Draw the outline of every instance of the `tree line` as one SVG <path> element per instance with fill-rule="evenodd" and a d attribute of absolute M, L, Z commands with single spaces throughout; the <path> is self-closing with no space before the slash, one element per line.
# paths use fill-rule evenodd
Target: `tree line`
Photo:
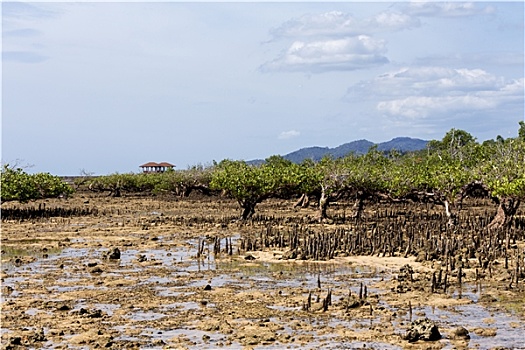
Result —
<path fill-rule="evenodd" d="M 424 150 L 405 153 L 394 152 L 384 153 L 373 147 L 365 155 L 349 154 L 344 157 L 335 159 L 327 157 L 318 162 L 307 160 L 300 163 L 294 163 L 279 156 L 271 156 L 259 165 L 252 165 L 244 161 L 226 159 L 208 166 L 194 166 L 185 170 L 172 170 L 162 173 L 116 173 L 104 176 L 92 177 L 88 176 L 77 179 L 73 187 L 67 185 L 58 177 L 47 174 L 29 175 L 21 169 L 13 169 L 6 165 L 1 169 L 1 201 L 15 200 L 24 201 L 70 194 L 76 189 L 85 188 L 92 191 L 105 192 L 113 196 L 121 196 L 123 192 L 132 193 L 173 194 L 184 198 L 194 191 L 199 191 L 207 195 L 222 194 L 234 199 L 239 203 L 241 218 L 245 220 L 252 217 L 258 204 L 269 198 L 295 199 L 295 206 L 316 205 L 319 221 L 326 219 L 329 204 L 342 199 L 354 201 L 354 217 L 359 218 L 367 200 L 408 201 L 427 201 L 442 205 L 450 225 L 456 225 L 457 213 L 466 197 L 475 195 L 489 197 L 499 206 L 489 229 L 507 226 L 525 197 L 525 122 L 519 122 L 518 137 L 504 139 L 500 137 L 480 143 L 470 134 L 464 130 L 450 129 L 442 139 L 430 141 Z"/>

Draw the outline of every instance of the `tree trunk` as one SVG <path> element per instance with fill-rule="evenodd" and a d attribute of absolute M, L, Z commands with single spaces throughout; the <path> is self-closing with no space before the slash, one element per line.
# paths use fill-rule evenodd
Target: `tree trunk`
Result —
<path fill-rule="evenodd" d="M 201 185 L 196 185 L 194 188 L 194 190 L 200 191 L 202 194 L 206 195 L 210 195 L 211 191 L 208 186 L 200 184 Z"/>
<path fill-rule="evenodd" d="M 518 208 L 520 204 L 520 200 L 513 198 L 504 198 L 499 201 L 497 212 L 495 216 L 488 226 L 488 230 L 497 230 L 505 227 L 509 225 Z"/>
<path fill-rule="evenodd" d="M 490 192 L 487 186 L 480 181 L 476 180 L 466 184 L 462 187 L 460 191 L 456 194 L 454 202 L 457 210 L 461 210 L 464 199 L 470 196 L 482 196 L 486 197 L 490 196 Z"/>
<path fill-rule="evenodd" d="M 121 197 L 121 191 L 120 187 L 118 187 L 112 190 L 111 191 L 109 195 L 109 196 L 116 197 Z"/>
<path fill-rule="evenodd" d="M 309 206 L 310 202 L 309 196 L 305 193 L 297 200 L 298 201 L 294 204 L 294 208 L 299 207 L 303 208 L 307 208 Z"/>
<path fill-rule="evenodd" d="M 182 185 L 181 188 L 181 190 L 180 197 L 185 198 L 187 198 L 191 193 L 193 189 L 191 186 Z"/>
<path fill-rule="evenodd" d="M 444 204 L 446 213 L 448 220 L 447 225 L 450 227 L 454 227 L 457 223 L 457 214 L 454 209 L 455 209 L 453 204 L 449 203 L 449 201 L 448 200 L 444 200 Z"/>
<path fill-rule="evenodd" d="M 243 201 L 245 202 L 241 203 L 242 212 L 241 219 L 243 220 L 247 220 L 251 218 L 255 212 L 255 207 L 257 203 L 258 202 L 248 201 Z"/>
<path fill-rule="evenodd" d="M 319 201 L 318 216 L 318 221 L 322 221 L 327 218 L 327 210 L 329 203 L 329 198 L 326 194 L 324 186 L 322 186 L 321 193 Z"/>
<path fill-rule="evenodd" d="M 120 180 L 118 180 L 113 193 L 113 197 L 121 197 L 121 191 Z"/>
<path fill-rule="evenodd" d="M 360 219 L 363 211 L 364 205 L 364 196 L 360 195 L 358 195 L 355 202 L 353 206 L 353 218 Z"/>

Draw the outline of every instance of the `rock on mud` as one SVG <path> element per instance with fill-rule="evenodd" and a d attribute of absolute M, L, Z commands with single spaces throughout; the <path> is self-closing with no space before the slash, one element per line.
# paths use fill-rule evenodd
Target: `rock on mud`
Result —
<path fill-rule="evenodd" d="M 415 342 L 419 340 L 429 341 L 433 341 L 441 339 L 441 335 L 438 329 L 437 325 L 427 318 L 426 318 L 413 321 L 410 328 L 407 332 L 403 337 L 403 339 L 409 342 Z"/>
<path fill-rule="evenodd" d="M 119 249 L 115 247 L 116 248 L 111 249 L 110 251 L 105 253 L 104 256 L 107 259 L 115 260 L 120 259 L 121 255 L 121 253 Z"/>
<path fill-rule="evenodd" d="M 95 267 L 89 270 L 90 273 L 99 274 L 97 273 L 101 273 L 104 271 L 98 266 Z"/>
<path fill-rule="evenodd" d="M 101 310 L 97 309 L 87 310 L 89 309 L 80 308 L 79 310 L 75 312 L 77 314 L 83 317 L 92 318 L 100 318 L 104 316 L 103 312 Z"/>
<path fill-rule="evenodd" d="M 475 328 L 473 331 L 476 335 L 486 337 L 492 337 L 497 335 L 497 333 L 496 329 L 492 328 L 487 328 L 477 327 L 479 328 Z"/>
<path fill-rule="evenodd" d="M 455 339 L 460 339 L 469 340 L 470 338 L 469 332 L 466 328 L 459 326 L 461 327 L 456 328 L 452 333 L 452 338 Z"/>
<path fill-rule="evenodd" d="M 40 330 L 33 330 L 35 331 L 24 329 L 21 334 L 17 334 L 10 337 L 6 343 L 1 349 L 19 349 L 21 345 L 25 348 L 33 347 L 31 345 L 36 345 L 35 343 L 45 342 L 47 339 L 44 333 L 44 329 L 40 327 Z"/>
<path fill-rule="evenodd" d="M 67 311 L 71 310 L 70 306 L 66 305 L 67 304 L 63 304 L 59 306 L 55 309 L 58 311 Z"/>

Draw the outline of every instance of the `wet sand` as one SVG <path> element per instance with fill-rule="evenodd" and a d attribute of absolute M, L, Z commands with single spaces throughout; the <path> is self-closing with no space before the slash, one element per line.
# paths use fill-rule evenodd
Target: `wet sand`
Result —
<path fill-rule="evenodd" d="M 440 262 L 417 262 L 415 257 L 343 256 L 320 262 L 285 259 L 286 251 L 271 249 L 263 251 L 243 251 L 239 249 L 239 237 L 264 227 L 230 220 L 238 214 L 237 203 L 227 200 L 191 199 L 168 201 L 151 198 L 114 198 L 80 195 L 67 200 L 47 200 L 45 206 L 83 206 L 98 210 L 98 216 L 37 219 L 29 221 L 3 221 L 2 226 L 2 255 L 1 336 L 3 348 L 144 349 L 352 349 L 356 348 L 389 349 L 525 349 L 525 329 L 524 288 L 506 289 L 507 271 L 497 264 L 491 274 L 476 281 L 475 268 L 466 268 L 461 288 L 453 281 L 446 292 L 431 292 L 430 278 Z M 441 340 L 409 342 L 403 338 L 413 320 L 427 317 L 437 325 L 442 336 Z M 256 208 L 261 215 L 300 216 L 315 215 L 312 209 L 294 210 L 286 201 L 271 201 Z M 455 331 L 460 325 L 469 331 L 470 340 L 456 336 Z M 401 271 L 408 264 L 414 272 L 409 280 Z M 217 238 L 221 245 L 221 253 L 214 254 Z M 120 257 L 110 256 L 116 247 L 120 253 Z M 224 248 L 232 241 L 231 253 Z"/>

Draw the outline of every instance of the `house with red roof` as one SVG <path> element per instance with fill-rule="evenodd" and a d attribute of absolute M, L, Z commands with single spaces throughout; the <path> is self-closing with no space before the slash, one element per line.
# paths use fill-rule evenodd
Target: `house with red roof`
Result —
<path fill-rule="evenodd" d="M 176 166 L 167 162 L 155 163 L 157 162 L 149 162 L 139 166 L 145 174 L 146 173 L 159 173 L 164 172 L 169 169 L 172 169 Z"/>

